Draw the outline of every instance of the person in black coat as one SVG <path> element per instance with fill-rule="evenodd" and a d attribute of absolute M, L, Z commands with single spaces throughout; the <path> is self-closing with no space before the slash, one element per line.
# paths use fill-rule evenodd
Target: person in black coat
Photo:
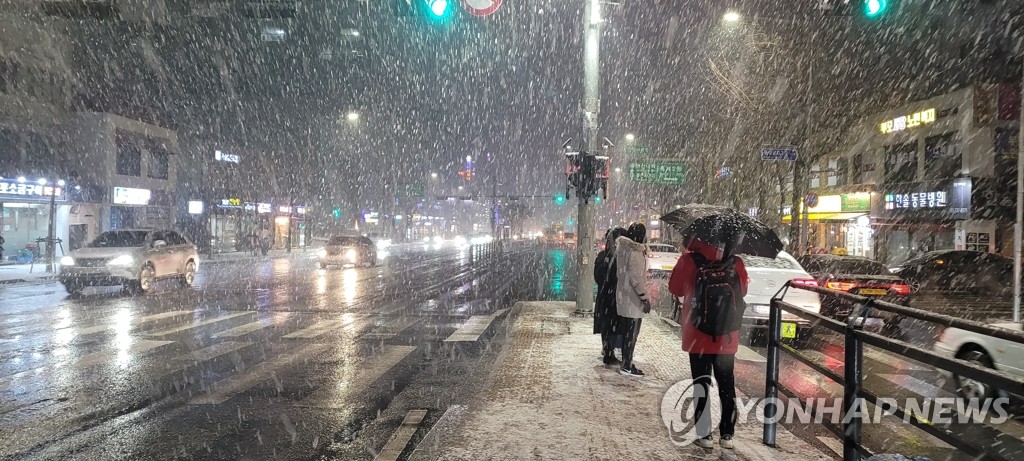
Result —
<path fill-rule="evenodd" d="M 615 260 L 615 240 L 626 232 L 622 227 L 609 230 L 606 234 L 606 241 L 605 248 L 596 256 L 594 276 L 598 287 L 594 313 L 594 327 L 593 334 L 601 334 L 603 357 L 603 362 L 607 365 L 617 365 L 621 363 L 614 355 L 614 351 L 618 334 L 617 327 L 616 291 L 617 279 Z"/>

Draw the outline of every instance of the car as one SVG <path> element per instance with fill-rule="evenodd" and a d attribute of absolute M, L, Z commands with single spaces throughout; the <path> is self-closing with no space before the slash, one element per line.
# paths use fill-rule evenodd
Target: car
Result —
<path fill-rule="evenodd" d="M 964 250 L 940 250 L 926 253 L 919 257 L 908 260 L 893 267 L 890 271 L 905 280 L 915 293 L 925 291 L 951 293 L 983 294 L 998 297 L 1012 296 L 1013 264 L 1011 260 L 996 254 L 984 252 Z"/>
<path fill-rule="evenodd" d="M 883 264 L 864 257 L 822 254 L 801 256 L 798 261 L 809 274 L 816 279 L 819 286 L 834 290 L 875 298 L 902 305 L 908 305 L 912 288 L 900 277 L 891 273 L 889 269 Z M 822 303 L 821 311 L 822 315 L 843 320 L 852 312 L 852 304 L 839 298 L 827 297 Z M 901 319 L 897 314 L 874 309 L 869 316 L 881 319 L 887 327 L 892 328 L 898 325 Z"/>
<path fill-rule="evenodd" d="M 652 243 L 648 245 L 648 265 L 649 271 L 662 271 L 671 272 L 674 268 L 682 253 L 673 245 L 662 243 Z"/>
<path fill-rule="evenodd" d="M 324 248 L 319 251 L 318 257 L 320 268 L 324 269 L 330 266 L 377 266 L 377 247 L 369 238 L 361 236 L 337 236 L 330 238 Z"/>
<path fill-rule="evenodd" d="M 785 252 L 780 252 L 776 258 L 746 255 L 739 255 L 745 266 L 749 279 L 747 294 L 744 299 L 747 305 L 743 320 L 743 332 L 748 335 L 764 333 L 767 329 L 771 300 L 787 282 L 792 282 L 793 287 L 787 289 L 783 300 L 797 307 L 813 313 L 819 313 L 821 308 L 820 298 L 816 292 L 799 289 L 801 287 L 817 287 L 817 281 L 801 267 L 797 260 Z M 792 313 L 782 312 L 782 338 L 799 346 L 805 345 L 813 335 L 813 327 L 809 321 Z"/>
<path fill-rule="evenodd" d="M 1018 377 L 1024 377 L 1024 344 L 997 338 L 956 328 L 947 328 L 940 335 L 933 347 L 935 353 L 971 362 L 982 367 L 996 369 Z M 1001 396 L 1001 391 L 976 380 L 952 374 L 953 382 L 961 396 L 968 399 L 983 399 Z M 996 322 L 990 326 L 1018 331 L 1022 331 L 1022 324 L 1010 322 Z"/>
<path fill-rule="evenodd" d="M 142 293 L 151 291 L 156 280 L 175 277 L 183 287 L 191 287 L 200 262 L 196 246 L 180 233 L 172 230 L 124 229 L 103 232 L 87 245 L 71 252 L 62 258 L 58 278 L 70 294 L 79 294 L 86 286 L 111 285 L 122 285 L 126 291 Z"/>

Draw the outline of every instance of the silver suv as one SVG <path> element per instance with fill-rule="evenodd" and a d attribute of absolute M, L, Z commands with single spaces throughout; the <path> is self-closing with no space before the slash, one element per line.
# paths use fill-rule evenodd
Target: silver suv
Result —
<path fill-rule="evenodd" d="M 152 289 L 154 280 L 165 278 L 177 278 L 182 286 L 187 287 L 193 283 L 199 260 L 196 247 L 177 231 L 170 230 L 125 229 L 104 232 L 85 247 L 73 251 L 62 258 L 59 279 L 69 293 L 77 294 L 86 286 L 121 284 L 126 291 L 143 293 Z"/>

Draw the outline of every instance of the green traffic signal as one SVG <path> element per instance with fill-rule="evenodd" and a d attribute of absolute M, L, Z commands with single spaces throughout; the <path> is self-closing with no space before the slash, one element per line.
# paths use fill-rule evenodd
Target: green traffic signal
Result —
<path fill-rule="evenodd" d="M 556 204 L 560 205 L 564 204 L 566 200 L 565 196 L 561 195 L 556 195 L 558 196 L 555 196 L 554 200 Z"/>
<path fill-rule="evenodd" d="M 449 10 L 449 4 L 448 0 L 424 0 L 430 12 L 434 17 L 439 18 L 446 16 Z"/>
<path fill-rule="evenodd" d="M 867 18 L 876 18 L 885 13 L 888 8 L 888 0 L 864 0 L 864 13 Z"/>
<path fill-rule="evenodd" d="M 332 211 L 333 218 L 336 219 L 340 219 L 342 215 L 341 209 L 339 208 L 334 208 Z"/>

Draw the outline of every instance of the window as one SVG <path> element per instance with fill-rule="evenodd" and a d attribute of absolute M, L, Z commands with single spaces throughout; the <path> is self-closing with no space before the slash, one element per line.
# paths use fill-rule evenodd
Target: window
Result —
<path fill-rule="evenodd" d="M 149 232 L 133 231 L 108 231 L 98 236 L 93 242 L 88 245 L 90 247 L 138 247 L 143 245 L 146 241 Z"/>
<path fill-rule="evenodd" d="M 168 245 L 183 245 L 187 243 L 184 237 L 178 233 L 173 231 L 167 231 L 165 235 Z"/>
<path fill-rule="evenodd" d="M 812 164 L 809 169 L 809 175 L 810 179 L 809 184 L 809 188 L 814 189 L 821 187 L 821 168 L 819 164 Z"/>
<path fill-rule="evenodd" d="M 906 143 L 892 146 L 886 146 L 885 151 L 885 183 L 897 183 L 912 182 L 916 180 L 917 162 L 917 145 L 916 141 Z"/>
<path fill-rule="evenodd" d="M 829 160 L 829 169 L 827 182 L 828 186 L 842 186 L 847 184 L 847 159 L 843 158 L 838 159 Z"/>
<path fill-rule="evenodd" d="M 15 80 L 18 74 L 19 63 L 12 60 L 0 60 L 0 93 L 13 93 L 15 85 Z"/>
<path fill-rule="evenodd" d="M 148 168 L 148 177 L 156 179 L 168 179 L 169 175 L 169 153 L 161 150 L 151 150 L 151 156 Z"/>
<path fill-rule="evenodd" d="M 849 179 L 851 184 L 861 184 L 864 180 L 863 175 L 863 154 L 857 154 L 852 158 L 849 175 Z"/>
<path fill-rule="evenodd" d="M 141 152 L 139 148 L 128 139 L 124 139 L 122 136 L 118 136 L 117 154 L 116 163 L 116 171 L 118 175 L 135 176 L 141 176 Z"/>
<path fill-rule="evenodd" d="M 962 146 L 955 132 L 925 138 L 925 178 L 932 179 L 953 178 L 959 176 L 962 170 Z"/>

